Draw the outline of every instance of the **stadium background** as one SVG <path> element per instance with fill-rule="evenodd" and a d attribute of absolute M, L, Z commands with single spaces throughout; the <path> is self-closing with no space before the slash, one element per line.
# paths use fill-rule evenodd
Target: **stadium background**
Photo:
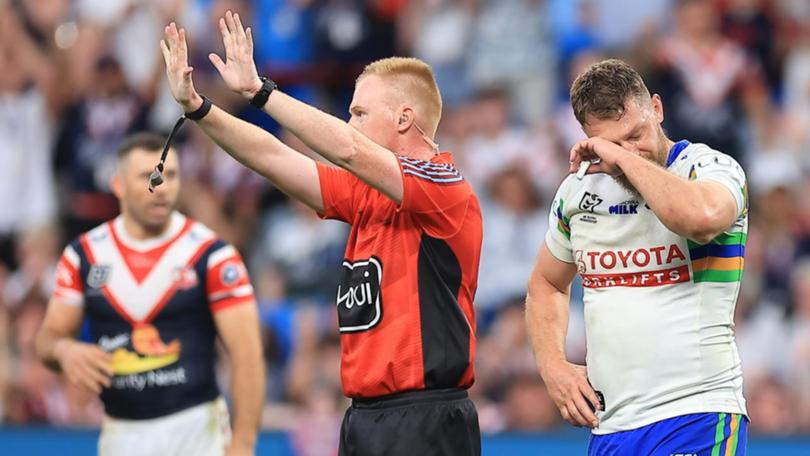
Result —
<path fill-rule="evenodd" d="M 810 190 L 810 0 L 791 0 L 0 0 L 0 281 L 0 454 L 92 453 L 102 411 L 97 401 L 80 408 L 75 395 L 37 361 L 31 343 L 52 287 L 54 266 L 63 245 L 72 237 L 118 212 L 107 185 L 117 144 L 128 133 L 144 129 L 168 132 L 179 111 L 167 91 L 158 44 L 163 24 L 175 19 L 187 29 L 196 86 L 218 105 L 281 136 L 289 145 L 306 152 L 301 144 L 225 88 L 205 55 L 223 50 L 214 21 L 228 9 L 241 12 L 254 31 L 258 71 L 275 79 L 284 90 L 345 119 L 355 77 L 370 60 L 395 54 L 418 56 L 433 65 L 446 103 L 437 142 L 451 152 L 483 202 L 485 233 L 477 306 L 479 330 L 476 386 L 470 391 L 479 409 L 485 454 L 582 454 L 588 434 L 564 424 L 538 377 L 524 331 L 521 302 L 530 268 L 547 226 L 547 206 L 566 169 L 567 150 L 582 134 L 568 105 L 567 90 L 572 75 L 592 61 L 608 56 L 624 57 L 641 71 L 652 89 L 665 97 L 666 127 L 672 138 L 706 142 L 734 156 L 746 166 L 750 183 L 751 219 L 744 278 L 735 319 L 751 422 L 751 454 L 810 454 L 810 200 L 803 195 Z M 334 455 L 345 401 L 339 389 L 339 351 L 332 297 L 348 228 L 336 222 L 323 222 L 228 157 L 193 126 L 186 126 L 178 143 L 184 182 L 180 208 L 238 246 L 249 263 L 261 312 L 268 376 L 260 451 L 270 454 Z M 573 361 L 584 359 L 583 312 L 578 298 L 574 299 L 567 351 Z M 221 371 L 221 383 L 228 388 L 227 371 Z"/>

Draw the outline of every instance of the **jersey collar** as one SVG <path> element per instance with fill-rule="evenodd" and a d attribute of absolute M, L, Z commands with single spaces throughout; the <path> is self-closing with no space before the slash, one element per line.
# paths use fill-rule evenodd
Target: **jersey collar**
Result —
<path fill-rule="evenodd" d="M 670 167 L 678 157 L 683 150 L 691 144 L 688 140 L 682 140 L 675 143 L 670 150 L 668 156 L 666 164 L 666 168 Z"/>

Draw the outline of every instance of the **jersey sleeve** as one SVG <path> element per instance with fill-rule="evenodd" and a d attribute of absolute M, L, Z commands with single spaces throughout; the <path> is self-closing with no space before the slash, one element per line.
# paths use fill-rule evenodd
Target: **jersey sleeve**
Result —
<path fill-rule="evenodd" d="M 358 188 L 363 182 L 351 173 L 343 169 L 316 161 L 324 210 L 319 216 L 325 219 L 336 219 L 350 224 L 356 211 L 358 198 L 357 194 Z"/>
<path fill-rule="evenodd" d="M 209 255 L 207 264 L 206 291 L 211 311 L 215 313 L 231 306 L 255 301 L 254 291 L 246 268 L 240 255 L 234 247 L 226 244 L 216 250 Z"/>
<path fill-rule="evenodd" d="M 63 251 L 56 268 L 56 282 L 52 297 L 59 299 L 62 303 L 73 306 L 84 306 L 84 288 L 80 274 L 80 265 L 81 259 L 73 244 L 69 244 Z"/>
<path fill-rule="evenodd" d="M 719 183 L 728 189 L 735 201 L 738 217 L 742 217 L 747 213 L 748 205 L 748 191 L 745 173 L 739 163 L 729 156 L 717 151 L 710 150 L 707 152 L 701 153 L 696 155 L 689 171 L 688 179 L 693 181 L 710 180 Z"/>
<path fill-rule="evenodd" d="M 568 263 L 573 263 L 574 259 L 572 245 L 570 239 L 571 235 L 570 218 L 571 213 L 569 207 L 571 203 L 567 198 L 565 181 L 558 190 L 551 205 L 549 216 L 549 227 L 547 232 L 545 241 L 548 249 L 558 260 Z"/>
<path fill-rule="evenodd" d="M 446 238 L 452 236 L 460 230 L 467 210 L 474 197 L 473 190 L 469 184 L 452 164 L 446 163 L 436 163 L 399 156 L 399 162 L 403 180 L 403 196 L 398 210 L 411 213 L 429 235 L 439 238 Z"/>

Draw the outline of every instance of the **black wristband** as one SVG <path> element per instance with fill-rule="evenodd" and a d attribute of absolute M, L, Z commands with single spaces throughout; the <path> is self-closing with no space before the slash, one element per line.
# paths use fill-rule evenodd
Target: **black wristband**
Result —
<path fill-rule="evenodd" d="M 262 85 L 258 92 L 254 96 L 250 101 L 251 105 L 257 108 L 262 109 L 266 103 L 271 93 L 277 88 L 277 84 L 272 80 L 265 77 L 261 77 Z"/>
<path fill-rule="evenodd" d="M 191 120 L 196 121 L 203 119 L 209 112 L 212 106 L 212 103 L 204 94 L 199 94 L 203 101 L 202 105 L 196 110 L 191 112 L 185 112 L 184 117 Z"/>

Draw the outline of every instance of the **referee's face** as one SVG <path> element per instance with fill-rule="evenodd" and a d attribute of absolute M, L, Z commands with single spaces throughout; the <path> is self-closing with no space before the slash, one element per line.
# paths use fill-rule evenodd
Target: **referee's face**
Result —
<path fill-rule="evenodd" d="M 375 75 L 364 76 L 357 84 L 349 110 L 351 115 L 349 124 L 376 143 L 390 150 L 395 149 L 397 133 L 397 120 L 390 83 L 386 84 L 383 79 Z"/>
<path fill-rule="evenodd" d="M 137 148 L 128 153 L 120 162 L 118 172 L 113 181 L 113 190 L 120 202 L 122 213 L 129 217 L 146 231 L 160 233 L 168 224 L 171 214 L 175 208 L 180 187 L 177 153 L 171 148 L 164 164 L 163 177 L 163 183 L 155 188 L 154 194 L 149 192 L 147 186 L 149 177 L 160 157 L 160 150 L 154 151 Z"/>

